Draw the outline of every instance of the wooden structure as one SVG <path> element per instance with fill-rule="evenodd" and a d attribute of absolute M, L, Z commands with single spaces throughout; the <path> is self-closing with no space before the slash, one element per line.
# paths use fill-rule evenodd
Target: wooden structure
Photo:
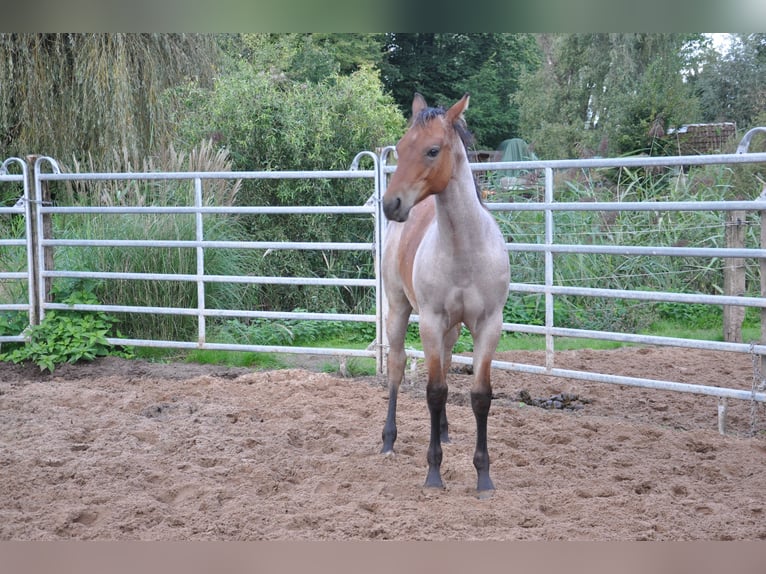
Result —
<path fill-rule="evenodd" d="M 725 144 L 736 134 L 736 123 L 732 122 L 685 124 L 679 128 L 669 130 L 668 135 L 676 139 L 677 151 L 678 155 L 694 155 L 716 153 L 724 153 Z"/>

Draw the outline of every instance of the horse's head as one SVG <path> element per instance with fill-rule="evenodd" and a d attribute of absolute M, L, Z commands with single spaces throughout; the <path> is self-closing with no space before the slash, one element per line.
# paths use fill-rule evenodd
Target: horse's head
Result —
<path fill-rule="evenodd" d="M 467 94 L 446 111 L 440 108 L 429 108 L 423 96 L 416 93 L 412 105 L 412 117 L 409 129 L 397 144 L 396 148 L 398 159 L 397 167 L 392 176 L 383 199 L 383 210 L 388 219 L 401 222 L 406 220 L 412 207 L 430 195 L 442 192 L 452 177 L 457 152 L 463 147 L 469 136 L 462 113 L 467 109 L 469 98 Z"/>

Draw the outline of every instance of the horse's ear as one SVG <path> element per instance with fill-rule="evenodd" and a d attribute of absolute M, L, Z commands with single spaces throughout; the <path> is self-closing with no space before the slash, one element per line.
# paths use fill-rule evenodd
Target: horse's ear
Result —
<path fill-rule="evenodd" d="M 421 94 L 416 92 L 413 99 L 412 106 L 412 118 L 414 118 L 422 111 L 427 108 L 427 104 L 425 98 Z"/>
<path fill-rule="evenodd" d="M 460 100 L 451 107 L 449 109 L 446 113 L 446 118 L 450 124 L 452 124 L 462 118 L 463 114 L 468 108 L 469 101 L 470 97 L 467 92 Z"/>

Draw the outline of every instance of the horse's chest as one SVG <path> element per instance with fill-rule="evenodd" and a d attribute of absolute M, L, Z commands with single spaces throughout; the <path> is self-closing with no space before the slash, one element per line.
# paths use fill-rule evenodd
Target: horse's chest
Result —
<path fill-rule="evenodd" d="M 495 237 L 489 233 L 480 233 L 469 241 L 456 242 L 450 237 L 438 233 L 437 225 L 432 225 L 426 232 L 417 250 L 412 265 L 412 288 L 417 307 L 440 313 L 446 312 L 451 318 L 459 320 L 476 315 L 480 315 L 504 303 L 509 279 L 507 270 L 508 260 L 501 236 Z"/>
<path fill-rule="evenodd" d="M 470 258 L 460 259 L 433 253 L 429 257 L 416 257 L 413 273 L 413 286 L 420 306 L 429 302 L 437 302 L 454 311 L 458 311 L 469 301 L 473 299 L 476 292 L 480 290 L 481 280 L 481 271 Z"/>
<path fill-rule="evenodd" d="M 437 282 L 463 288 L 468 288 L 479 281 L 484 268 L 482 264 L 482 255 L 474 250 L 462 252 L 444 249 L 442 245 L 435 242 L 427 235 L 419 249 L 414 261 L 413 270 L 413 282 L 426 282 L 430 283 Z"/>

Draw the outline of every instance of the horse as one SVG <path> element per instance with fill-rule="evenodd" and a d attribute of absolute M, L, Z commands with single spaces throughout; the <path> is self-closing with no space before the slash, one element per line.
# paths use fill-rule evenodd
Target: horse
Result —
<path fill-rule="evenodd" d="M 384 455 L 393 455 L 397 435 L 396 420 L 397 397 L 406 366 L 405 335 L 412 311 L 419 313 L 419 329 L 427 372 L 426 400 L 430 416 L 430 440 L 427 454 L 428 470 L 424 487 L 445 489 L 441 476 L 442 442 L 450 442 L 446 411 L 448 370 L 452 359 L 452 351 L 464 324 L 470 332 L 474 343 L 473 378 L 470 394 L 476 425 L 476 444 L 473 461 L 477 474 L 477 492 L 481 498 L 490 496 L 495 488 L 489 472 L 490 462 L 487 446 L 487 422 L 492 396 L 490 377 L 491 362 L 502 332 L 502 312 L 509 292 L 510 266 L 504 238 L 494 218 L 485 206 L 468 162 L 467 149 L 472 139 L 463 115 L 468 106 L 468 93 L 448 109 L 429 107 L 422 95 L 415 93 L 412 105 L 412 114 L 408 128 L 396 146 L 397 164 L 382 200 L 383 211 L 388 221 L 383 249 L 382 272 L 388 307 L 385 323 L 389 345 L 387 357 L 388 409 L 382 434 Z"/>

